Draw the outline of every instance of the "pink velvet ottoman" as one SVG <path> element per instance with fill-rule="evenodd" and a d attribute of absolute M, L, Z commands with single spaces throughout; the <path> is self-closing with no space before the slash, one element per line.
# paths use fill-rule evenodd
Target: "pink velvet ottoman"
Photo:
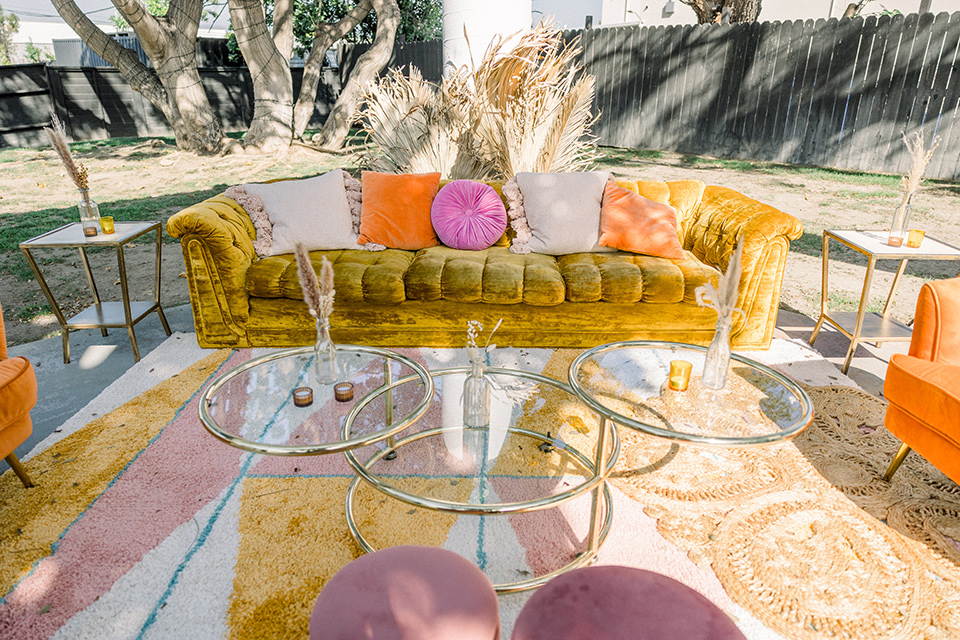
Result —
<path fill-rule="evenodd" d="M 702 595 L 677 581 L 657 573 L 620 566 L 595 566 L 575 570 L 554 578 L 534 593 L 524 606 L 515 624 L 511 640 L 747 640 L 726 614 Z"/>
<path fill-rule="evenodd" d="M 397 546 L 362 556 L 343 567 L 325 586 L 318 597 L 310 620 L 310 639 L 315 640 L 499 640 L 500 632 L 497 596 L 489 580 L 479 568 L 456 553 L 433 547 Z"/>

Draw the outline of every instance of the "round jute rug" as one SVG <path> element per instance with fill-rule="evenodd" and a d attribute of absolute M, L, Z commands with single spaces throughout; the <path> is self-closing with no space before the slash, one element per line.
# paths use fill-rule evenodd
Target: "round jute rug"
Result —
<path fill-rule="evenodd" d="M 880 478 L 901 443 L 882 426 L 886 403 L 856 388 L 832 386 L 807 389 L 815 405 L 814 423 L 794 441 L 765 448 L 742 450 L 696 449 L 621 429 L 623 449 L 614 476 L 617 486 L 657 519 L 662 534 L 687 552 L 696 563 L 711 566 L 731 598 L 771 628 L 790 638 L 921 638 L 932 640 L 960 638 L 960 488 L 914 452 L 888 484 Z"/>

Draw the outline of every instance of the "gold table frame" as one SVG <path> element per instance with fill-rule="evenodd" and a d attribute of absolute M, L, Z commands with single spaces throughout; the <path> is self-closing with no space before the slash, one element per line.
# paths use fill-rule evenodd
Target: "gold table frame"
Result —
<path fill-rule="evenodd" d="M 841 371 L 846 375 L 859 342 L 871 342 L 877 344 L 884 342 L 910 342 L 912 335 L 912 329 L 890 318 L 888 314 L 902 276 L 909 260 L 960 260 L 960 249 L 926 235 L 918 248 L 911 248 L 906 246 L 892 247 L 886 244 L 887 231 L 837 230 L 824 230 L 822 243 L 822 278 L 820 315 L 808 341 L 813 346 L 825 321 L 847 336 L 850 342 Z M 857 312 L 828 311 L 829 243 L 832 239 L 868 257 L 868 263 Z M 878 259 L 899 259 L 900 263 L 893 279 L 882 313 L 866 312 L 875 266 Z"/>
<path fill-rule="evenodd" d="M 156 312 L 168 337 L 171 332 L 160 303 L 161 269 L 162 260 L 161 225 L 160 221 L 134 222 L 117 221 L 115 225 L 115 233 L 88 237 L 83 235 L 81 223 L 77 222 L 68 224 L 20 243 L 19 247 L 27 259 L 36 279 L 61 327 L 64 363 L 70 363 L 69 332 L 84 329 L 100 329 L 103 336 L 107 335 L 107 328 L 127 328 L 135 361 L 141 358 L 133 327 L 151 313 Z M 31 251 L 40 248 L 78 248 L 94 304 L 70 318 L 66 318 Z M 152 231 L 156 233 L 155 248 L 155 276 L 154 297 L 152 301 L 131 301 L 124 255 L 124 245 Z M 87 247 L 114 247 L 116 251 L 121 287 L 121 301 L 101 301 L 86 251 Z"/>
<path fill-rule="evenodd" d="M 387 448 L 374 454 L 364 462 L 359 461 L 352 449 L 344 452 L 348 462 L 357 475 L 349 487 L 346 497 L 346 511 L 348 526 L 356 542 L 368 553 L 375 552 L 375 548 L 359 529 L 353 509 L 354 498 L 362 480 L 381 493 L 420 508 L 464 515 L 504 515 L 541 510 L 557 506 L 587 492 L 592 492 L 591 512 L 586 551 L 576 556 L 571 562 L 549 573 L 525 580 L 492 585 L 497 593 L 508 593 L 531 589 L 541 586 L 557 575 L 592 562 L 596 557 L 611 528 L 613 515 L 613 503 L 607 480 L 619 455 L 620 443 L 617 430 L 603 414 L 599 414 L 600 422 L 597 438 L 597 448 L 593 460 L 569 445 L 565 445 L 564 450 L 592 473 L 583 483 L 559 493 L 529 501 L 487 504 L 455 502 L 420 496 L 406 492 L 383 481 L 369 470 L 372 465 L 409 443 L 446 432 L 460 430 L 481 431 L 487 427 L 437 427 L 414 433 L 396 440 L 394 449 Z M 553 386 L 568 393 L 574 399 L 578 398 L 569 386 L 555 379 L 535 373 L 517 370 L 488 367 L 483 370 L 485 375 L 518 377 Z M 348 439 L 354 422 L 361 409 L 389 389 L 378 389 L 365 396 L 348 416 L 342 428 L 343 439 Z M 552 443 L 554 439 L 535 431 L 510 426 L 506 432 L 525 436 L 544 443 Z M 470 367 L 456 367 L 430 371 L 431 377 L 470 373 Z M 397 381 L 396 386 L 415 378 L 409 376 Z"/>

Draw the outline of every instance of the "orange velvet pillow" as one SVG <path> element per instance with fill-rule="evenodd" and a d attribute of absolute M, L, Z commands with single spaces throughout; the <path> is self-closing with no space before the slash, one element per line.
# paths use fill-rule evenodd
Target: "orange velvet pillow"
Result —
<path fill-rule="evenodd" d="M 389 248 L 416 250 L 440 244 L 431 223 L 431 207 L 439 186 L 441 173 L 417 174 L 391 174 L 363 171 L 361 176 L 362 192 L 360 229 L 358 244 L 376 243 Z"/>
<path fill-rule="evenodd" d="M 673 259 L 681 259 L 685 257 L 677 233 L 677 221 L 676 212 L 673 207 L 655 202 L 627 189 L 618 186 L 612 181 L 608 181 L 605 187 L 601 207 L 599 244 L 617 249 Z"/>

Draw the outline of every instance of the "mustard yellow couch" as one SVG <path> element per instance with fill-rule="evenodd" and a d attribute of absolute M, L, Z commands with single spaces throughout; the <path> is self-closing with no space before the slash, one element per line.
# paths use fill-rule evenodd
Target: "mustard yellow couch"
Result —
<path fill-rule="evenodd" d="M 735 349 L 768 349 L 773 334 L 789 241 L 801 237 L 802 225 L 796 218 L 727 188 L 690 180 L 659 182 L 619 180 L 618 184 L 676 208 L 686 260 L 672 260 L 622 252 L 563 255 L 513 254 L 504 245 L 473 253 L 441 246 L 415 251 L 319 251 L 310 253 L 316 269 L 325 254 L 334 265 L 336 297 L 331 326 L 335 342 L 388 346 L 464 346 L 467 320 L 479 320 L 489 329 L 503 317 L 496 341 L 501 346 L 552 347 L 587 347 L 618 340 L 647 339 L 709 344 L 714 334 L 716 312 L 696 305 L 694 288 L 723 271 L 740 237 L 744 238 L 743 266 L 738 307 L 746 314 L 733 325 L 732 344 Z M 173 215 L 167 222 L 167 233 L 181 241 L 198 342 L 203 348 L 312 345 L 316 327 L 302 298 L 293 254 L 258 258 L 253 248 L 254 226 L 241 205 L 221 194 Z"/>

